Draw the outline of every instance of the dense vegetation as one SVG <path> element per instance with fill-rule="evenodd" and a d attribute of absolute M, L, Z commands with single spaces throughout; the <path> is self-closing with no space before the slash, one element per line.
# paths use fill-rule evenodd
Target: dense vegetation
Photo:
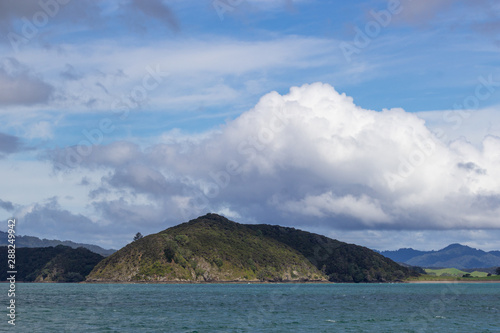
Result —
<path fill-rule="evenodd" d="M 279 242 L 262 236 L 243 225 L 232 222 L 217 215 L 211 214 L 155 234 L 136 240 L 98 264 L 88 278 L 89 281 L 222 281 L 233 280 L 246 281 L 319 280 L 324 279 L 323 275 L 299 253 Z"/>
<path fill-rule="evenodd" d="M 403 280 L 411 276 L 419 275 L 408 268 L 399 265 L 393 261 L 367 248 L 334 240 L 327 237 L 299 230 L 277 226 L 265 225 L 248 225 L 248 227 L 254 230 L 288 245 L 302 254 L 328 277 L 329 281 L 340 282 L 381 282 Z"/>
<path fill-rule="evenodd" d="M 168 229 L 157 234 L 150 235 L 136 240 L 98 264 L 87 278 L 88 281 L 282 281 L 327 280 L 341 282 L 373 282 L 393 281 L 405 279 L 412 274 L 410 270 L 366 248 L 341 242 L 322 236 L 290 228 L 265 225 L 246 225 L 235 223 L 215 214 L 208 214 L 199 218 Z"/>
<path fill-rule="evenodd" d="M 84 281 L 86 277 L 98 262 L 105 258 L 84 248 L 79 248 L 75 249 L 61 245 L 54 247 L 32 248 L 16 248 L 15 266 L 17 271 L 16 278 L 17 281 L 33 282 L 77 282 Z M 7 268 L 7 247 L 0 247 L 1 258 L 0 263 L 1 267 Z M 7 277 L 7 269 L 0 270 L 0 280 L 6 281 Z"/>

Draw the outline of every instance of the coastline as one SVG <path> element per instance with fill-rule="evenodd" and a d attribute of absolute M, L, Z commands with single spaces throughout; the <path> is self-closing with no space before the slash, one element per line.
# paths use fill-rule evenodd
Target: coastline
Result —
<path fill-rule="evenodd" d="M 241 284 L 245 285 L 250 284 L 407 284 L 405 283 L 414 284 L 454 284 L 459 283 L 463 284 L 478 283 L 500 283 L 500 280 L 468 280 L 411 280 L 392 282 L 361 282 L 357 283 L 353 282 L 334 282 L 321 280 L 313 281 L 296 281 L 290 280 L 288 281 L 92 281 L 70 282 L 42 281 L 34 282 L 20 281 L 16 281 L 16 283 L 31 284 L 35 283 L 48 284 L 128 284 L 196 284 L 200 285 L 205 284 Z M 0 281 L 0 283 L 8 283 L 8 281 Z"/>
<path fill-rule="evenodd" d="M 353 282 L 336 282 L 320 280 L 312 281 L 307 281 L 289 280 L 287 281 L 83 281 L 77 283 L 84 284 L 404 284 L 408 283 L 427 284 L 466 283 L 500 283 L 500 280 L 447 280 L 431 280 L 427 281 L 421 280 L 412 280 L 388 282 L 361 282 L 357 283 Z"/>
<path fill-rule="evenodd" d="M 338 282 L 322 281 L 83 281 L 77 283 L 84 284 L 201 284 L 262 284 L 333 284 Z"/>
<path fill-rule="evenodd" d="M 483 280 L 485 281 L 477 280 L 466 281 L 462 280 L 435 280 L 423 281 L 416 280 L 412 281 L 406 281 L 406 283 L 413 283 L 434 284 L 453 283 L 466 283 L 464 284 L 471 283 L 500 283 L 500 280 Z"/>

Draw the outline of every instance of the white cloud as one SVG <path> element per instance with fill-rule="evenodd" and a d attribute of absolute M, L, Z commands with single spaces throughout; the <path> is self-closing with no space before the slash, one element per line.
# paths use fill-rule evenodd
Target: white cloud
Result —
<path fill-rule="evenodd" d="M 31 139 L 36 138 L 47 139 L 51 139 L 54 137 L 53 128 L 53 124 L 47 121 L 39 121 L 35 123 L 30 127 L 26 129 L 25 137 Z"/>
<path fill-rule="evenodd" d="M 296 214 L 309 215 L 314 217 L 337 216 L 344 216 L 357 218 L 368 224 L 375 222 L 389 222 L 391 218 L 382 211 L 379 201 L 364 195 L 358 198 L 351 195 L 340 197 L 333 195 L 331 191 L 315 196 L 308 195 L 299 201 L 292 201 L 286 202 L 280 208 Z"/>
<path fill-rule="evenodd" d="M 418 117 L 424 119 L 428 128 L 432 130 L 440 140 L 447 144 L 458 139 L 463 138 L 477 147 L 480 147 L 484 138 L 489 135 L 500 136 L 500 106 L 497 106 L 474 110 L 465 109 L 447 110 L 441 110 L 421 112 L 417 113 Z"/>
<path fill-rule="evenodd" d="M 238 212 L 232 210 L 228 207 L 222 207 L 215 211 L 216 214 L 219 214 L 224 216 L 232 220 L 237 220 L 241 219 L 241 215 L 237 213 Z"/>
<path fill-rule="evenodd" d="M 329 85 L 316 83 L 292 88 L 290 93 L 282 96 L 275 92 L 265 95 L 256 106 L 217 131 L 189 140 L 185 138 L 157 144 L 144 149 L 126 142 L 94 147 L 91 155 L 82 158 L 81 168 L 109 167 L 110 175 L 102 178 L 101 187 L 119 197 L 125 186 L 131 195 L 145 194 L 157 204 L 159 213 L 169 206 L 169 218 L 176 221 L 210 211 L 224 211 L 247 220 L 282 219 L 288 223 L 319 223 L 326 227 L 347 229 L 372 228 L 419 230 L 424 229 L 467 229 L 500 228 L 500 153 L 500 138 L 487 136 L 479 148 L 461 139 L 448 143 L 439 139 L 418 116 L 400 109 L 384 110 L 380 112 L 362 109 L 354 104 L 352 98 L 338 93 Z"/>
<path fill-rule="evenodd" d="M 3 111 L 6 124 L 16 123 L 20 113 L 33 115 L 22 126 L 30 126 L 44 120 L 42 116 L 52 113 L 62 114 L 90 112 L 119 112 L 125 105 L 129 110 L 144 109 L 150 111 L 173 112 L 188 111 L 231 105 L 231 110 L 239 112 L 243 106 L 266 91 L 271 84 L 265 76 L 274 72 L 283 75 L 289 69 L 300 70 L 313 69 L 336 62 L 334 54 L 336 49 L 331 40 L 313 37 L 286 36 L 268 40 L 251 40 L 245 41 L 209 36 L 195 39 L 183 40 L 164 40 L 153 43 L 146 42 L 130 47 L 128 39 L 100 40 L 77 44 L 61 43 L 57 48 L 28 48 L 11 60 L 24 66 L 16 71 L 17 75 L 9 74 L 0 68 L 0 86 L 5 86 L 4 93 L 0 93 L 0 103 L 7 106 Z M 249 92 L 244 82 L 255 82 L 261 80 Z M 43 78 L 28 70 L 26 66 L 43 72 Z M 240 83 L 234 85 L 235 77 Z M 19 110 L 19 105 L 23 105 L 25 109 Z"/>

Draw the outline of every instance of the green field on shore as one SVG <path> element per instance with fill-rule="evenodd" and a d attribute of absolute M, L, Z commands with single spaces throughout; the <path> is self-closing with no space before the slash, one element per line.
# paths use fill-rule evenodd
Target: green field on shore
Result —
<path fill-rule="evenodd" d="M 443 276 L 461 277 L 469 273 L 471 277 L 487 277 L 488 273 L 479 271 L 467 272 L 453 268 L 446 268 L 442 269 L 425 269 L 425 271 L 428 275 Z"/>
<path fill-rule="evenodd" d="M 479 271 L 475 271 L 470 273 L 453 268 L 447 268 L 443 269 L 424 269 L 427 274 L 423 274 L 418 277 L 410 278 L 409 281 L 500 281 L 500 275 L 493 275 L 487 277 L 488 273 Z M 463 275 L 470 275 L 466 277 Z"/>

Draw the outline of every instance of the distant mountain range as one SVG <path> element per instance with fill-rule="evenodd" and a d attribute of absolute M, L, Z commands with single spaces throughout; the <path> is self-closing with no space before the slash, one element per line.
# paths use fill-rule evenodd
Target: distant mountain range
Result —
<path fill-rule="evenodd" d="M 51 247 L 55 247 L 58 245 L 62 245 L 70 247 L 74 249 L 81 247 L 83 247 L 95 253 L 99 254 L 103 256 L 108 256 L 117 251 L 113 249 L 105 249 L 101 247 L 96 245 L 77 243 L 70 241 L 63 241 L 55 240 L 41 239 L 37 237 L 29 236 L 24 236 L 16 235 L 15 242 L 16 248 L 28 248 Z M 4 246 L 8 245 L 8 233 L 0 231 L 0 246 Z"/>
<path fill-rule="evenodd" d="M 449 268 L 464 269 L 479 268 L 500 267 L 500 251 L 493 251 L 487 252 L 459 244 L 452 244 L 438 251 L 420 251 L 409 248 L 405 248 L 394 251 L 384 251 L 378 252 L 386 257 L 398 262 L 413 266 L 418 266 L 428 268 Z"/>

